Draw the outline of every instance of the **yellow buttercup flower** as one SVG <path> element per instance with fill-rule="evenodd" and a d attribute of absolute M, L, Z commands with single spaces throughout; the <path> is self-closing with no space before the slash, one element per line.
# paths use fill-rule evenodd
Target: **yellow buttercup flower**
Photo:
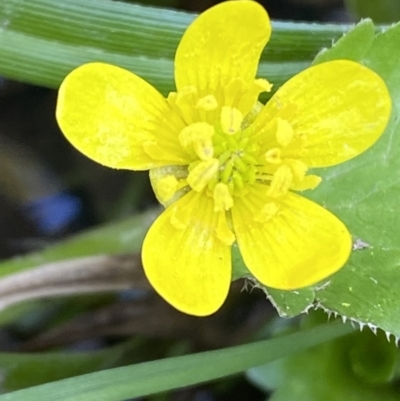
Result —
<path fill-rule="evenodd" d="M 310 67 L 285 83 L 264 107 L 258 101 L 259 93 L 271 90 L 271 84 L 263 79 L 255 79 L 259 57 L 270 36 L 271 28 L 267 13 L 258 3 L 251 1 L 233 1 L 219 4 L 200 15 L 187 29 L 177 49 L 175 60 L 175 78 L 177 90 L 165 99 L 156 89 L 136 75 L 118 67 L 97 62 L 83 65 L 70 73 L 60 87 L 57 109 L 57 119 L 64 134 L 73 145 L 88 157 L 108 167 L 137 170 L 150 170 L 151 181 L 157 197 L 167 208 L 153 224 L 145 239 L 142 252 L 146 275 L 158 293 L 179 310 L 201 317 L 215 312 L 226 299 L 231 279 L 231 246 L 236 241 L 249 271 L 263 284 L 278 289 L 289 290 L 311 285 L 334 273 L 344 265 L 351 251 L 351 237 L 344 224 L 324 208 L 300 196 L 295 192 L 315 188 L 322 181 L 318 176 L 308 174 L 308 169 L 331 166 L 353 158 L 371 146 L 383 132 L 390 114 L 391 103 L 387 88 L 381 78 L 368 68 L 349 60 L 337 60 Z"/>

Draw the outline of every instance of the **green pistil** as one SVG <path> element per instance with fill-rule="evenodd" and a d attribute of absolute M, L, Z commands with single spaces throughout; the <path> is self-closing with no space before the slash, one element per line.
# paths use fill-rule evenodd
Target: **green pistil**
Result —
<path fill-rule="evenodd" d="M 218 176 L 209 183 L 208 188 L 212 190 L 218 182 L 227 184 L 232 195 L 239 190 L 243 189 L 247 183 L 255 183 L 257 170 L 257 161 L 255 157 L 248 153 L 249 150 L 254 154 L 254 148 L 248 150 L 249 139 L 248 135 L 243 135 L 243 131 L 233 135 L 229 135 L 217 132 L 213 137 L 214 155 L 219 161 L 219 171 Z"/>
<path fill-rule="evenodd" d="M 230 159 L 230 158 L 232 154 L 233 153 L 229 150 L 225 150 L 218 158 L 221 167 L 222 166 Z"/>

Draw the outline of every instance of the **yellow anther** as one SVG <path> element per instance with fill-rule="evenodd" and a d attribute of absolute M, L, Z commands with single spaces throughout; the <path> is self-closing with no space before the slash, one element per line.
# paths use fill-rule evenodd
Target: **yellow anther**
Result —
<path fill-rule="evenodd" d="M 213 157 L 214 150 L 212 140 L 212 138 L 215 132 L 213 126 L 204 122 L 198 122 L 187 126 L 179 133 L 179 140 L 181 144 L 184 148 L 189 150 L 193 149 L 194 151 L 201 160 L 207 160 Z"/>
<path fill-rule="evenodd" d="M 184 102 L 190 99 L 193 99 L 193 96 L 197 94 L 197 87 L 192 85 L 188 86 L 186 86 L 180 89 L 177 93 L 176 103 L 178 104 L 182 102 Z"/>
<path fill-rule="evenodd" d="M 213 147 L 211 139 L 206 141 L 202 141 L 202 142 L 198 141 L 193 143 L 193 149 L 194 147 L 195 152 L 201 160 L 207 160 L 213 157 Z"/>
<path fill-rule="evenodd" d="M 291 169 L 295 180 L 300 181 L 302 181 L 304 178 L 308 169 L 308 166 L 304 163 L 299 160 L 293 159 L 286 159 L 285 162 Z"/>
<path fill-rule="evenodd" d="M 291 170 L 287 165 L 282 165 L 276 170 L 274 174 L 268 191 L 268 195 L 272 197 L 279 197 L 285 195 L 288 191 L 292 185 L 293 181 L 293 175 Z"/>
<path fill-rule="evenodd" d="M 187 178 L 187 181 L 194 191 L 201 192 L 214 177 L 217 173 L 219 168 L 219 163 L 217 159 L 207 159 L 209 160 L 204 160 L 194 164 L 192 168 L 189 167 L 189 174 Z"/>
<path fill-rule="evenodd" d="M 308 175 L 304 177 L 304 178 L 301 182 L 297 182 L 292 185 L 292 189 L 299 191 L 307 190 L 316 188 L 320 183 L 322 181 L 321 177 L 314 175 Z"/>
<path fill-rule="evenodd" d="M 179 140 L 181 144 L 184 148 L 187 148 L 195 142 L 200 141 L 207 140 L 212 138 L 215 132 L 213 126 L 207 123 L 203 122 L 199 122 L 186 126 L 179 134 Z"/>
<path fill-rule="evenodd" d="M 271 92 L 273 86 L 270 82 L 265 79 L 259 78 L 260 79 L 255 79 L 254 84 L 255 88 L 260 92 L 258 93 L 267 92 Z"/>
<path fill-rule="evenodd" d="M 225 134 L 232 135 L 236 133 L 241 129 L 241 125 L 243 121 L 243 115 L 238 109 L 227 106 L 223 106 L 221 112 L 221 126 L 222 130 Z"/>
<path fill-rule="evenodd" d="M 170 92 L 167 97 L 167 99 L 168 103 L 172 106 L 179 106 L 177 107 L 186 106 L 191 106 L 190 102 L 193 101 L 194 98 L 197 93 L 197 88 L 194 86 L 187 86 L 182 88 L 179 92 Z"/>
<path fill-rule="evenodd" d="M 272 219 L 277 213 L 279 209 L 279 206 L 274 202 L 269 202 L 264 205 L 260 211 L 254 218 L 255 221 L 262 223 L 266 222 Z"/>
<path fill-rule="evenodd" d="M 229 210 L 233 205 L 233 199 L 228 187 L 226 184 L 220 182 L 215 185 L 213 192 L 214 206 L 214 211 L 216 212 Z"/>
<path fill-rule="evenodd" d="M 275 164 L 279 164 L 282 162 L 281 157 L 281 150 L 278 148 L 273 148 L 269 150 L 268 150 L 265 155 L 265 159 L 268 163 Z"/>
<path fill-rule="evenodd" d="M 285 147 L 286 146 L 292 141 L 294 134 L 293 128 L 291 124 L 286 120 L 279 118 L 278 117 L 276 121 L 277 123 L 277 128 L 276 137 L 278 144 Z"/>
<path fill-rule="evenodd" d="M 161 203 L 166 202 L 172 198 L 175 193 L 178 189 L 179 182 L 174 175 L 166 175 L 159 178 L 152 183 L 155 194 L 156 193 L 157 197 Z"/>
<path fill-rule="evenodd" d="M 208 95 L 199 99 L 196 105 L 196 109 L 204 110 L 206 111 L 210 111 L 214 110 L 218 107 L 218 103 L 216 99 L 213 95 Z"/>

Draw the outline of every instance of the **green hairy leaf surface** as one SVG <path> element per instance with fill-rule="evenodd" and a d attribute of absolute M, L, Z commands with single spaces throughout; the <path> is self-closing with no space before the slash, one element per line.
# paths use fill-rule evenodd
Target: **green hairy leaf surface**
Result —
<path fill-rule="evenodd" d="M 400 217 L 398 210 L 400 202 L 400 131 L 399 122 L 400 100 L 400 58 L 398 54 L 398 45 L 400 41 L 400 25 L 398 24 L 375 36 L 373 23 L 367 20 L 362 22 L 342 38 L 331 49 L 320 52 L 314 63 L 343 58 L 357 61 L 372 69 L 384 79 L 392 96 L 393 106 L 391 119 L 384 134 L 375 145 L 362 155 L 350 161 L 322 172 L 323 182 L 318 188 L 305 194 L 337 215 L 348 227 L 353 237 L 354 244 L 351 256 L 345 267 L 336 274 L 321 283 L 310 288 L 288 293 L 267 289 L 282 316 L 293 316 L 310 307 L 310 291 L 313 291 L 314 305 L 332 313 L 341 315 L 370 326 L 377 326 L 397 337 L 400 336 L 400 249 L 399 243 Z"/>

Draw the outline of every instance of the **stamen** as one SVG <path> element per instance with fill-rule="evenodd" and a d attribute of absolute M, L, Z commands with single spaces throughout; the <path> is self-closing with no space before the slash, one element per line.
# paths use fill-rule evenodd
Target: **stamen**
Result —
<path fill-rule="evenodd" d="M 176 101 L 178 105 L 183 102 L 189 100 L 187 99 L 192 98 L 194 97 L 192 96 L 197 94 L 197 87 L 193 85 L 189 85 L 182 88 L 177 93 L 177 101 Z"/>
<path fill-rule="evenodd" d="M 302 191 L 316 188 L 321 182 L 322 178 L 318 176 L 314 175 L 308 175 L 304 177 L 304 179 L 300 182 L 296 182 L 292 185 L 292 189 L 299 191 Z"/>
<path fill-rule="evenodd" d="M 199 99 L 196 105 L 196 109 L 198 109 L 206 111 L 210 111 L 214 110 L 218 107 L 218 103 L 216 98 L 212 95 L 208 95 L 204 97 L 200 99 Z"/>
<path fill-rule="evenodd" d="M 269 150 L 268 150 L 265 155 L 265 159 L 268 163 L 275 164 L 279 164 L 282 162 L 281 157 L 281 150 L 278 148 L 273 148 Z"/>
<path fill-rule="evenodd" d="M 197 92 L 197 88 L 194 86 L 187 86 L 182 88 L 179 92 L 170 92 L 167 98 L 167 100 L 171 107 L 179 114 L 186 124 L 191 124 L 193 121 L 194 115 L 193 111 L 194 107 L 194 103 L 196 96 Z"/>
<path fill-rule="evenodd" d="M 293 159 L 286 159 L 285 162 L 291 169 L 294 176 L 294 179 L 298 181 L 302 181 L 305 177 L 308 167 L 307 165 L 299 160 Z"/>
<path fill-rule="evenodd" d="M 192 188 L 194 190 L 198 192 L 202 191 L 213 178 L 218 171 L 219 163 L 217 159 L 210 159 L 208 160 L 204 160 L 193 164 L 193 168 L 191 165 L 189 168 L 189 174 L 187 178 L 187 182 Z"/>
<path fill-rule="evenodd" d="M 215 132 L 213 126 L 204 122 L 199 122 L 186 126 L 179 134 L 179 140 L 182 146 L 186 149 L 190 149 L 191 146 L 194 151 L 201 160 L 207 160 L 212 158 L 214 153 L 212 138 Z"/>
<path fill-rule="evenodd" d="M 241 125 L 243 121 L 243 115 L 238 109 L 227 106 L 223 106 L 221 112 L 221 127 L 223 132 L 228 135 L 233 135 L 241 129 Z"/>
<path fill-rule="evenodd" d="M 233 205 L 233 199 L 230 193 L 228 186 L 225 184 L 220 182 L 215 186 L 213 191 L 214 207 L 214 211 L 218 212 L 219 211 L 225 211 L 230 209 Z"/>
<path fill-rule="evenodd" d="M 272 86 L 267 80 L 263 79 L 256 79 L 249 84 L 243 84 L 243 88 L 240 94 L 240 98 L 235 101 L 232 105 L 241 111 L 243 115 L 248 115 L 253 110 L 254 112 L 254 106 L 258 104 L 258 100 L 260 93 L 265 92 L 271 92 Z M 246 119 L 246 126 L 248 126 L 249 119 Z"/>
<path fill-rule="evenodd" d="M 215 187 L 218 183 L 219 181 L 219 177 L 217 173 L 209 182 L 207 185 L 208 193 L 209 196 L 213 196 L 213 191 Z"/>
<path fill-rule="evenodd" d="M 283 165 L 278 168 L 274 174 L 268 191 L 268 195 L 272 197 L 279 197 L 285 195 L 288 191 L 292 184 L 293 180 L 293 175 L 290 168 L 285 165 Z"/>
<path fill-rule="evenodd" d="M 256 180 L 257 169 L 256 168 L 254 165 L 250 165 L 245 175 L 245 177 L 246 181 L 250 184 L 253 184 Z"/>
<path fill-rule="evenodd" d="M 261 182 L 263 183 L 272 181 L 273 175 L 273 173 L 257 171 L 255 175 L 256 179 Z"/>
<path fill-rule="evenodd" d="M 259 90 L 259 93 L 266 92 L 271 92 L 273 86 L 270 82 L 265 79 L 261 78 L 259 78 L 254 80 L 254 85 L 257 90 Z"/>

